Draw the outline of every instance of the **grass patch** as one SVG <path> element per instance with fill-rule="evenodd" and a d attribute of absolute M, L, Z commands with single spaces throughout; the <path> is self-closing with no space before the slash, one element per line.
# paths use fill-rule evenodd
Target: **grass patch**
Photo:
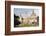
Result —
<path fill-rule="evenodd" d="M 16 26 L 20 27 L 26 27 L 37 26 L 34 24 L 20 24 Z"/>

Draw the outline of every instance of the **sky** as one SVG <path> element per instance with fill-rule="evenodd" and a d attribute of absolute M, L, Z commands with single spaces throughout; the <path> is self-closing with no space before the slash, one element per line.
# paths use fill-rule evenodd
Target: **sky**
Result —
<path fill-rule="evenodd" d="M 20 13 L 21 15 L 21 17 L 25 18 L 26 17 L 30 17 L 32 13 L 32 9 L 26 8 L 14 8 L 14 13 L 15 15 L 20 17 Z M 39 15 L 39 9 L 34 9 L 34 14 L 35 12 L 38 17 Z"/>

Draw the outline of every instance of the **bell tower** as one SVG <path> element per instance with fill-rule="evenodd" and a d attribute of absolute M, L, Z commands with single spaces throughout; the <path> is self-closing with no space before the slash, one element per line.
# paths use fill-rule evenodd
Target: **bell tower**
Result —
<path fill-rule="evenodd" d="M 32 15 L 30 16 L 36 16 L 35 12 L 34 14 L 34 8 L 32 11 Z"/>

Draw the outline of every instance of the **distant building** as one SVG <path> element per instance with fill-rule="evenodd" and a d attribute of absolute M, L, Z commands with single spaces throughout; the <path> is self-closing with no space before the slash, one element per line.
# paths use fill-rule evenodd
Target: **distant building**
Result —
<path fill-rule="evenodd" d="M 34 14 L 34 10 L 33 9 L 31 16 L 27 18 L 23 18 L 23 20 L 21 14 L 19 15 L 21 16 L 19 20 L 21 23 L 28 24 L 33 24 L 37 23 L 37 17 L 35 13 Z"/>

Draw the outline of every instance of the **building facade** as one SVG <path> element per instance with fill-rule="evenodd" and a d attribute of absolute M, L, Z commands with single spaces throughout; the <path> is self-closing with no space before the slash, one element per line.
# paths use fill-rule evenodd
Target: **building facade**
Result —
<path fill-rule="evenodd" d="M 25 18 L 20 17 L 19 21 L 22 23 L 27 24 L 33 24 L 37 23 L 37 17 L 35 13 L 34 14 L 34 10 L 33 10 L 31 15 L 29 16 L 31 17 Z"/>

